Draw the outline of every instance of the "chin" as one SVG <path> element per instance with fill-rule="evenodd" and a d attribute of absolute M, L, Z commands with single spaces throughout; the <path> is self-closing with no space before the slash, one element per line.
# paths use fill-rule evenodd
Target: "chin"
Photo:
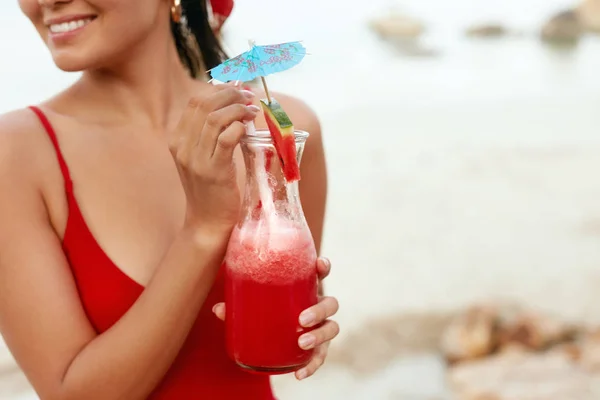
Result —
<path fill-rule="evenodd" d="M 79 72 L 90 69 L 94 69 L 99 67 L 98 57 L 91 57 L 88 55 L 81 54 L 77 54 L 73 52 L 60 52 L 57 54 L 53 54 L 53 60 L 56 66 L 61 70 L 65 72 Z"/>
<path fill-rule="evenodd" d="M 88 69 L 86 64 L 69 61 L 55 60 L 55 65 L 61 70 L 65 72 L 81 72 L 87 69 Z"/>

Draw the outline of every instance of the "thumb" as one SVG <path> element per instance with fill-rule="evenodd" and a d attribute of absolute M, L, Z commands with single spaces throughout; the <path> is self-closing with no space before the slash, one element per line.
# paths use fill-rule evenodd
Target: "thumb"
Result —
<path fill-rule="evenodd" d="M 218 318 L 223 321 L 225 320 L 226 311 L 225 307 L 225 303 L 221 302 L 222 303 L 217 303 L 214 307 L 213 305 L 212 311 L 216 316 Z"/>
<path fill-rule="evenodd" d="M 329 259 L 325 257 L 319 257 L 317 261 L 317 273 L 320 281 L 321 280 L 322 280 L 328 276 L 331 270 L 331 263 Z"/>

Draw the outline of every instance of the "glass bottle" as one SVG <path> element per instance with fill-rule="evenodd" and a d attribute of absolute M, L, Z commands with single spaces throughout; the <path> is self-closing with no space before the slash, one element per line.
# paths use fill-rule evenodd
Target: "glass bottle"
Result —
<path fill-rule="evenodd" d="M 283 175 L 281 165 L 269 132 L 265 130 L 249 130 L 241 143 L 246 169 L 246 184 L 240 219 L 233 231 L 225 258 L 226 331 L 228 355 L 241 367 L 257 372 L 275 374 L 292 372 L 307 364 L 312 356 L 312 350 L 302 350 L 298 344 L 298 337 L 306 331 L 299 324 L 299 313 L 317 303 L 316 249 L 311 233 L 305 219 L 300 200 L 297 181 L 287 182 Z M 295 131 L 295 140 L 298 164 L 300 162 L 308 132 Z"/>

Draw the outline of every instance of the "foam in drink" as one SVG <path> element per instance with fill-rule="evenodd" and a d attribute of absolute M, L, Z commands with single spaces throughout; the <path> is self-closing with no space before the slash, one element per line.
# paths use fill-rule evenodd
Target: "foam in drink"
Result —
<path fill-rule="evenodd" d="M 234 231 L 226 259 L 227 344 L 230 357 L 240 365 L 255 371 L 273 373 L 283 373 L 295 370 L 306 364 L 312 356 L 312 351 L 302 350 L 298 344 L 298 337 L 306 331 L 298 323 L 299 314 L 317 302 L 316 253 L 309 230 L 282 219 L 272 220 L 267 229 L 257 230 L 257 226 L 248 225 Z"/>

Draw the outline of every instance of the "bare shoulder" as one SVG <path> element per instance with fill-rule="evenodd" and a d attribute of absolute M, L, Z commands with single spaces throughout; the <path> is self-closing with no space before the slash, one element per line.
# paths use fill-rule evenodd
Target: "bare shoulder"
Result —
<path fill-rule="evenodd" d="M 21 109 L 0 115 L 0 176 L 3 180 L 7 180 L 7 174 L 14 178 L 18 176 L 21 179 L 35 176 L 34 172 L 38 171 L 47 156 L 41 138 L 43 138 L 43 128 L 39 121 L 33 112 L 28 109 Z"/>
<path fill-rule="evenodd" d="M 68 214 L 68 209 L 63 181 L 56 153 L 42 123 L 32 109 L 21 109 L 0 115 L 0 194 L 0 219 L 15 218 L 36 219 L 45 223 L 49 222 L 56 232 L 65 233 L 63 224 Z M 28 209 L 25 216 L 17 212 L 9 211 L 16 208 L 23 210 Z"/>
<path fill-rule="evenodd" d="M 0 221 L 10 221 L 5 225 L 0 226 L 0 245 L 6 254 L 4 246 L 13 239 L 14 226 L 21 224 L 25 221 L 42 220 L 46 219 L 44 203 L 44 193 L 45 183 L 49 174 L 47 145 L 43 141 L 43 127 L 39 122 L 36 115 L 30 110 L 26 109 L 10 112 L 0 116 L 0 194 Z"/>
<path fill-rule="evenodd" d="M 8 134 L 18 134 L 21 132 L 27 132 L 33 130 L 39 131 L 43 129 L 33 111 L 27 108 L 23 108 L 0 114 L 0 132 L 4 137 Z"/>
<path fill-rule="evenodd" d="M 295 125 L 296 129 L 304 130 L 313 135 L 320 135 L 321 133 L 320 123 L 316 112 L 304 101 L 296 97 L 279 93 L 275 93 L 274 95 L 288 114 Z"/>
<path fill-rule="evenodd" d="M 320 142 L 322 133 L 321 130 L 321 125 L 316 112 L 304 101 L 296 97 L 282 93 L 275 92 L 277 93 L 272 93 L 272 96 L 277 99 L 288 115 L 293 123 L 296 129 L 303 130 L 309 133 L 312 142 Z M 262 89 L 261 89 L 254 89 L 258 99 L 267 97 Z"/>

